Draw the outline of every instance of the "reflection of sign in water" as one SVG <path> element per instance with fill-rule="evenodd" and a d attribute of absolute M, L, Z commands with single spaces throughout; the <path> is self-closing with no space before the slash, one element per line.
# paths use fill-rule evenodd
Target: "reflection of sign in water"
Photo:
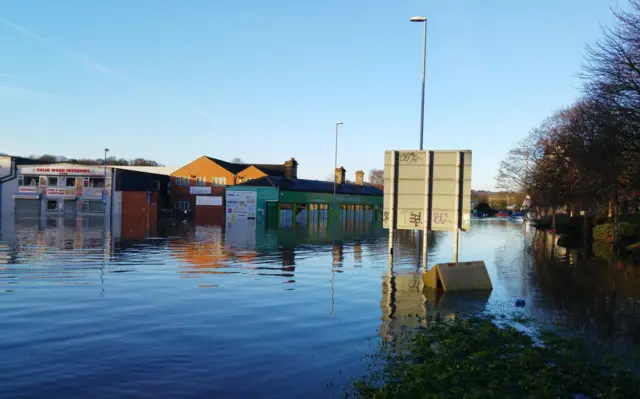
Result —
<path fill-rule="evenodd" d="M 256 203 L 257 193 L 254 191 L 238 191 L 228 190 L 226 194 L 226 199 L 228 214 L 233 221 L 238 220 L 256 219 Z"/>
<path fill-rule="evenodd" d="M 228 250 L 232 250 L 235 247 L 240 247 L 244 249 L 254 249 L 256 245 L 256 221 L 245 219 L 240 221 L 227 221 L 227 228 L 225 232 L 225 246 Z"/>

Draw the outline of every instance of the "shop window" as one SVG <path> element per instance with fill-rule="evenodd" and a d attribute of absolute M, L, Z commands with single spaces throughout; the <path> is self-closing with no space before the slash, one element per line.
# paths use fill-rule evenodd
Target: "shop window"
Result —
<path fill-rule="evenodd" d="M 105 181 L 104 177 L 93 177 L 89 178 L 89 187 L 92 188 L 104 188 L 105 186 Z"/>
<path fill-rule="evenodd" d="M 56 211 L 57 209 L 57 201 L 55 200 L 48 200 L 46 203 L 46 210 L 49 211 Z"/>
<path fill-rule="evenodd" d="M 153 190 L 156 191 L 160 191 L 160 181 L 153 181 Z"/>
<path fill-rule="evenodd" d="M 226 177 L 213 177 L 212 180 L 212 184 L 216 186 L 222 186 L 226 185 Z"/>
<path fill-rule="evenodd" d="M 82 211 L 88 213 L 104 213 L 105 211 L 105 205 L 103 201 L 97 200 L 92 201 L 88 200 L 84 200 L 82 206 Z"/>
<path fill-rule="evenodd" d="M 74 177 L 68 177 L 64 180 L 66 180 L 66 187 L 75 187 L 76 185 L 76 178 Z"/>
<path fill-rule="evenodd" d="M 20 176 L 18 180 L 19 180 L 19 186 L 27 186 L 36 187 L 38 184 L 38 177 L 36 176 Z"/>
<path fill-rule="evenodd" d="M 52 187 L 57 187 L 58 185 L 58 177 L 49 176 L 48 178 L 47 176 L 47 186 Z"/>
<path fill-rule="evenodd" d="M 206 184 L 206 178 L 202 177 L 197 177 L 196 180 L 196 186 L 200 187 L 204 187 Z"/>
<path fill-rule="evenodd" d="M 187 177 L 176 177 L 176 185 L 181 186 L 189 186 L 190 182 L 190 179 Z"/>
<path fill-rule="evenodd" d="M 190 206 L 189 201 L 176 201 L 174 204 L 174 208 L 175 210 L 184 211 L 186 210 L 187 212 L 190 208 Z"/>

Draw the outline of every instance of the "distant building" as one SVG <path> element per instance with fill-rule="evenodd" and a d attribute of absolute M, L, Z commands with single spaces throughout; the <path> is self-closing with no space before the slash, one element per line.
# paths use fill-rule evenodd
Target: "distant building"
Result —
<path fill-rule="evenodd" d="M 195 214 L 195 219 L 201 222 L 218 223 L 223 223 L 225 213 L 224 202 L 226 186 L 231 186 L 267 176 L 283 177 L 287 176 L 297 178 L 297 161 L 293 158 L 281 164 L 262 164 L 232 163 L 207 156 L 203 156 L 174 171 L 171 175 L 170 191 L 171 195 L 171 208 L 175 211 Z"/>
<path fill-rule="evenodd" d="M 3 219 L 13 221 L 15 217 L 87 217 L 98 216 L 106 218 L 113 225 L 115 231 L 120 231 L 120 226 L 125 233 L 135 230 L 141 230 L 138 235 L 146 236 L 146 229 L 158 223 L 158 209 L 169 207 L 168 187 L 169 183 L 169 174 L 161 167 L 154 169 L 150 167 L 131 167 L 83 165 L 63 163 L 51 164 L 34 164 L 32 160 L 14 158 L 11 171 L 3 167 L 8 163 L 5 159 L 1 172 L 3 176 L 0 195 L 2 199 L 0 205 Z"/>
<path fill-rule="evenodd" d="M 226 199 L 227 223 L 247 219 L 256 219 L 257 223 L 273 227 L 281 227 L 328 223 L 334 220 L 343 223 L 373 223 L 379 220 L 383 204 L 383 191 L 373 186 L 364 184 L 364 173 L 360 171 L 356 172 L 356 184 L 345 183 L 345 169 L 341 167 L 336 170 L 335 197 L 334 195 L 334 182 L 301 179 L 278 176 L 267 176 L 249 181 L 239 185 L 228 187 Z"/>

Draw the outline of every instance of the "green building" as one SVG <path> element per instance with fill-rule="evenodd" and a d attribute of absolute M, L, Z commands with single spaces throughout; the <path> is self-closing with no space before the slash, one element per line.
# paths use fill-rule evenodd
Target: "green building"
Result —
<path fill-rule="evenodd" d="M 232 195 L 256 193 L 250 197 L 255 198 L 255 216 L 257 224 L 269 227 L 289 227 L 296 228 L 301 226 L 305 227 L 359 224 L 369 225 L 380 223 L 383 204 L 383 191 L 373 186 L 363 184 L 363 172 L 356 172 L 356 184 L 345 183 L 343 178 L 345 169 L 339 168 L 343 170 L 337 172 L 338 182 L 335 186 L 335 196 L 333 182 L 272 176 L 267 176 L 241 184 L 227 187 L 227 195 Z"/>

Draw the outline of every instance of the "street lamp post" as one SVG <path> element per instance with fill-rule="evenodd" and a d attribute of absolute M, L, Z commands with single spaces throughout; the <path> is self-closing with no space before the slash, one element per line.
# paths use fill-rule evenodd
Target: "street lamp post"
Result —
<path fill-rule="evenodd" d="M 421 108 L 420 133 L 420 145 L 419 149 L 423 151 L 423 144 L 424 122 L 425 94 L 425 86 L 426 64 L 426 57 L 427 23 L 427 18 L 422 16 L 415 16 L 410 18 L 410 21 L 413 22 L 424 23 L 423 44 L 423 56 L 422 79 Z"/>
<path fill-rule="evenodd" d="M 339 121 L 337 123 L 336 121 L 335 134 L 335 146 L 334 167 L 334 183 L 333 192 L 334 200 L 334 204 L 335 206 L 336 198 L 336 190 L 337 178 L 336 174 L 337 170 L 337 160 L 338 138 L 338 133 L 339 125 L 343 125 L 343 122 Z"/>
<path fill-rule="evenodd" d="M 427 22 L 427 18 L 423 16 L 414 16 L 410 18 L 410 22 L 424 23 L 423 38 L 423 55 L 422 76 L 421 99 L 420 135 L 420 144 L 419 149 L 423 151 L 424 125 L 425 93 L 426 58 Z M 426 252 L 428 236 L 429 235 L 419 230 L 416 236 L 416 254 L 420 253 L 420 246 L 422 241 L 422 258 L 424 271 L 426 271 Z"/>
<path fill-rule="evenodd" d="M 104 150 L 104 174 L 103 193 L 103 201 L 106 205 L 106 191 L 107 173 L 107 154 L 109 151 L 108 147 L 107 149 L 106 147 Z"/>

